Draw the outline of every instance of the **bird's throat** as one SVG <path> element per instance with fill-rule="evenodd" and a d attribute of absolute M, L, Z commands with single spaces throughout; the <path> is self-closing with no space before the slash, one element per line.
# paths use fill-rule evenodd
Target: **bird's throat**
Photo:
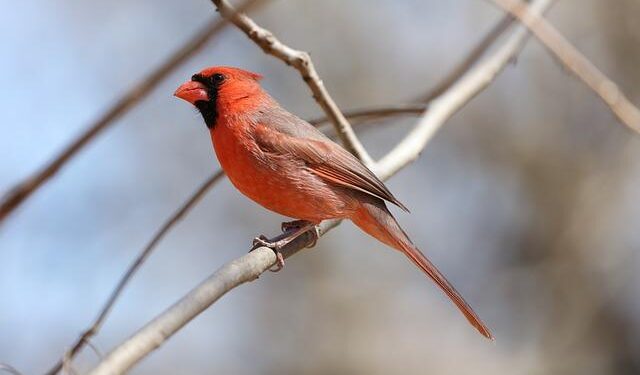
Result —
<path fill-rule="evenodd" d="M 196 107 L 201 114 L 207 128 L 212 129 L 214 128 L 218 117 L 217 104 L 217 92 L 213 96 L 209 93 L 209 101 L 197 101 L 195 104 Z"/>

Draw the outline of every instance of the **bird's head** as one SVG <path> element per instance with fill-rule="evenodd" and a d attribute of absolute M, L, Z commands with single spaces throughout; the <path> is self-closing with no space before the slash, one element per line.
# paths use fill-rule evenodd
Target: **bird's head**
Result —
<path fill-rule="evenodd" d="M 262 77 L 261 75 L 237 68 L 231 67 L 209 67 L 192 76 L 190 81 L 185 82 L 175 91 L 174 95 L 194 105 L 202 115 L 208 128 L 213 129 L 220 112 L 225 111 L 229 112 L 246 110 L 252 103 L 251 99 L 262 93 L 258 82 Z"/>

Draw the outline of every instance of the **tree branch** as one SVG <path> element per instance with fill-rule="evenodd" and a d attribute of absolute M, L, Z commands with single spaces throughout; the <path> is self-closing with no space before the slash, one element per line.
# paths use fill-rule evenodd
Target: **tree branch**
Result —
<path fill-rule="evenodd" d="M 621 122 L 636 132 L 640 132 L 640 110 L 629 101 L 616 84 L 612 81 L 572 45 L 549 23 L 543 18 L 527 9 L 526 5 L 519 0 L 492 0 L 501 8 L 518 18 L 542 43 L 552 53 L 575 75 L 580 79 L 604 101 Z"/>
<path fill-rule="evenodd" d="M 351 120 L 383 119 L 389 117 L 401 115 L 418 115 L 423 113 L 427 108 L 427 104 L 400 104 L 398 105 L 390 105 L 348 110 L 344 112 L 345 117 Z M 308 120 L 310 124 L 317 126 L 327 122 L 328 118 L 324 115 L 323 117 L 319 117 Z"/>
<path fill-rule="evenodd" d="M 144 98 L 175 69 L 201 49 L 209 40 L 220 32 L 228 24 L 224 18 L 210 22 L 184 45 L 157 68 L 116 101 L 114 105 L 110 108 L 98 119 L 87 127 L 81 135 L 76 138 L 57 155 L 39 170 L 9 190 L 0 201 L 0 223 L 32 194 L 58 172 L 72 158 L 105 129 L 113 125 L 115 121 L 140 102 Z M 247 0 L 238 8 L 242 11 L 247 11 L 257 4 L 258 0 Z"/>
<path fill-rule="evenodd" d="M 23 375 L 23 374 L 13 367 L 8 364 L 4 363 L 0 363 L 0 372 L 5 372 L 9 373 L 13 375 Z"/>
<path fill-rule="evenodd" d="M 244 283 L 255 280 L 264 272 L 276 264 L 276 258 L 272 250 L 262 247 L 226 264 L 164 312 L 112 351 L 90 374 L 95 375 L 122 374 L 163 343 L 186 324 L 232 289 Z M 433 103 L 435 108 L 426 112 L 412 133 L 431 134 L 445 121 L 493 80 L 501 69 L 517 54 L 526 38 L 526 29 L 520 26 L 499 50 L 465 76 Z M 385 158 L 386 162 L 379 165 L 376 170 L 382 179 L 387 179 L 418 156 L 430 138 L 422 136 L 421 141 L 412 143 L 409 151 L 400 153 L 395 149 Z M 286 246 L 282 251 L 285 258 L 290 256 L 309 245 L 312 239 L 308 234 L 300 237 Z M 541 13 L 551 5 L 552 0 L 536 0 L 531 6 L 532 12 Z M 319 230 L 321 236 L 340 223 L 337 219 L 320 223 Z M 395 156 L 399 160 L 390 160 L 391 153 Z"/>
<path fill-rule="evenodd" d="M 428 103 L 442 94 L 446 91 L 466 73 L 467 73 L 472 66 L 479 61 L 484 54 L 497 39 L 512 25 L 515 20 L 510 14 L 506 14 L 482 39 L 468 54 L 464 60 L 442 80 L 439 84 L 417 101 Z"/>
<path fill-rule="evenodd" d="M 395 172 L 411 161 L 415 160 L 420 155 L 416 150 L 421 151 L 441 126 L 470 100 L 487 87 L 521 49 L 527 40 L 528 34 L 527 29 L 523 26 L 519 26 L 502 46 L 489 58 L 476 68 L 472 70 L 438 98 L 432 101 L 429 107 L 428 115 L 424 115 L 411 132 L 382 159 L 378 163 L 376 172 L 381 173 L 388 171 Z M 534 14 L 543 14 L 551 5 L 554 0 L 539 0 L 532 3 L 529 7 L 529 11 Z"/>
<path fill-rule="evenodd" d="M 250 18 L 240 12 L 236 12 L 229 2 L 225 0 L 211 0 L 222 16 L 232 22 L 241 30 L 266 53 L 279 59 L 298 70 L 303 79 L 310 89 L 315 100 L 321 107 L 335 127 L 338 135 L 345 148 L 361 160 L 364 164 L 369 166 L 373 165 L 373 161 L 366 150 L 357 137 L 351 126 L 330 95 L 319 76 L 308 53 L 303 51 L 296 50 L 284 44 L 273 35 L 270 31 L 259 26 Z"/>
<path fill-rule="evenodd" d="M 49 375 L 55 375 L 62 369 L 64 360 L 71 361 L 76 354 L 87 344 L 90 343 L 90 339 L 97 334 L 104 321 L 112 309 L 115 303 L 132 277 L 143 264 L 156 246 L 175 224 L 176 224 L 199 202 L 209 189 L 226 175 L 221 171 L 218 171 L 208 178 L 188 199 L 169 219 L 167 219 L 127 270 L 120 280 L 96 319 L 90 327 L 84 331 L 67 352 L 63 356 L 46 374 Z"/>

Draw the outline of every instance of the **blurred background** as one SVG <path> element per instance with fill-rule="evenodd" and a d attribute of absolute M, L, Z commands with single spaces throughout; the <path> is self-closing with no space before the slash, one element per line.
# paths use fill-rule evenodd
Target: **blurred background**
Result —
<path fill-rule="evenodd" d="M 403 257 L 345 223 L 314 247 L 290 259 L 281 274 L 269 274 L 228 294 L 135 368 L 132 374 L 426 374 L 640 374 L 640 230 L 640 139 L 617 121 L 600 100 L 553 59 L 532 39 L 514 64 L 442 128 L 417 161 L 389 181 L 389 188 L 413 211 L 409 215 L 393 209 L 401 223 L 495 332 L 495 345 L 478 335 L 440 291 Z M 218 167 L 206 130 L 198 113 L 171 95 L 177 86 L 201 68 L 212 65 L 234 65 L 264 74 L 263 86 L 288 109 L 305 118 L 322 114 L 297 72 L 261 51 L 236 29 L 229 27 L 166 80 L 152 94 L 95 141 L 0 226 L 0 359 L 28 374 L 42 373 L 50 367 L 94 318 L 124 270 L 161 223 Z M 0 115 L 0 192 L 4 192 L 52 157 L 101 112 L 217 14 L 208 0 L 168 1 L 139 0 L 106 2 L 26 0 L 4 4 L 0 19 L 0 80 L 3 88 Z M 251 15 L 287 43 L 310 52 L 326 86 L 343 109 L 408 102 L 436 84 L 503 15 L 490 2 L 475 0 L 439 1 L 278 1 L 269 2 Z M 245 253 L 256 234 L 277 234 L 282 218 L 243 198 L 225 179 L 169 234 L 126 291 L 94 342 L 105 353 L 226 262 Z M 632 0 L 563 0 L 550 9 L 549 19 L 589 58 L 618 84 L 633 102 L 640 105 L 640 2 Z M 375 157 L 383 155 L 416 121 L 404 117 L 361 131 L 363 141 Z M 74 361 L 80 373 L 95 365 L 97 357 L 87 349 Z"/>

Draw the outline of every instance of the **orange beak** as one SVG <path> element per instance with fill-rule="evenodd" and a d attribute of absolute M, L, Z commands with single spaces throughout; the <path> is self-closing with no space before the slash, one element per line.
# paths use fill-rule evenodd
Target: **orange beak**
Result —
<path fill-rule="evenodd" d="M 174 96 L 184 100 L 194 105 L 198 101 L 208 101 L 209 99 L 206 88 L 202 83 L 193 81 L 188 81 L 183 84 L 175 91 Z"/>

